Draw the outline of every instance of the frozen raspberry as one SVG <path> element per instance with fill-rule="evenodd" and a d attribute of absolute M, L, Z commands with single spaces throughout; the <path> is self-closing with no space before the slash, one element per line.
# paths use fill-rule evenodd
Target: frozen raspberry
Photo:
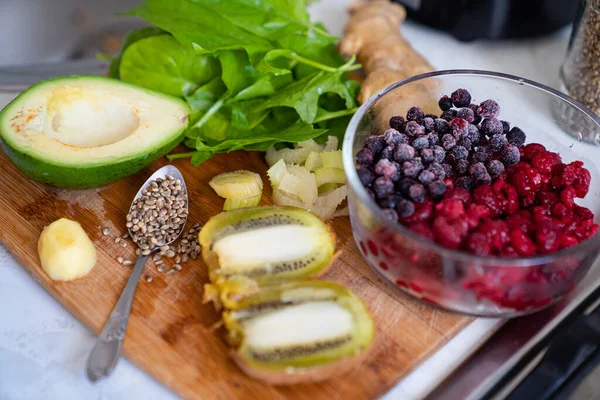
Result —
<path fill-rule="evenodd" d="M 490 213 L 490 217 L 496 217 L 502 215 L 504 212 L 504 205 L 502 200 L 497 194 L 493 192 L 492 188 L 488 185 L 482 185 L 477 187 L 473 191 L 473 201 L 477 204 L 484 205 L 489 209 Z"/>
<path fill-rule="evenodd" d="M 496 134 L 490 138 L 489 144 L 493 151 L 497 152 L 503 150 L 504 148 L 507 144 L 508 143 L 506 138 L 507 137 L 502 134 Z"/>
<path fill-rule="evenodd" d="M 384 140 L 388 146 L 395 146 L 401 143 L 408 143 L 408 137 L 404 134 L 399 132 L 398 130 L 392 128 L 387 130 L 386 130 L 383 135 Z"/>
<path fill-rule="evenodd" d="M 568 186 L 560 192 L 560 196 L 562 204 L 566 206 L 568 209 L 572 209 L 575 205 L 574 199 L 577 197 L 575 188 L 572 186 Z"/>
<path fill-rule="evenodd" d="M 471 102 L 471 96 L 469 92 L 465 89 L 461 88 L 454 91 L 451 95 L 451 99 L 454 106 L 459 107 L 467 107 Z"/>
<path fill-rule="evenodd" d="M 406 117 L 407 121 L 421 121 L 424 117 L 424 112 L 418 107 L 415 106 L 410 108 L 407 112 L 407 116 Z"/>
<path fill-rule="evenodd" d="M 436 132 L 441 135 L 451 132 L 449 122 L 442 118 L 436 118 L 434 122 L 434 127 Z"/>
<path fill-rule="evenodd" d="M 461 159 L 456 161 L 454 170 L 455 170 L 456 175 L 461 176 L 467 174 L 470 164 L 466 159 Z"/>
<path fill-rule="evenodd" d="M 534 154 L 540 152 L 545 152 L 546 148 L 542 145 L 538 143 L 533 143 L 526 145 L 523 150 L 524 152 L 524 157 L 523 157 L 525 161 L 529 161 Z"/>
<path fill-rule="evenodd" d="M 513 127 L 506 135 L 509 143 L 519 148 L 523 146 L 526 140 L 526 135 L 521 129 L 517 127 Z"/>
<path fill-rule="evenodd" d="M 376 179 L 373 184 L 373 190 L 377 198 L 383 198 L 393 194 L 394 190 L 394 183 L 389 179 L 382 176 Z"/>
<path fill-rule="evenodd" d="M 472 146 L 472 141 L 467 137 L 469 136 L 464 136 L 457 141 L 457 145 L 460 146 L 461 146 L 468 150 L 471 150 Z"/>
<path fill-rule="evenodd" d="M 441 180 L 445 178 L 446 177 L 445 172 L 445 170 L 440 163 L 435 162 L 428 166 L 427 170 L 433 173 L 434 175 L 436 180 Z"/>
<path fill-rule="evenodd" d="M 423 165 L 421 159 L 418 157 L 414 157 L 411 161 L 407 161 L 402 164 L 402 168 L 401 169 L 404 176 L 409 177 L 416 177 L 421 170 L 423 169 Z"/>
<path fill-rule="evenodd" d="M 398 216 L 397 212 L 393 209 L 389 208 L 383 208 L 382 211 L 385 217 L 390 220 L 394 222 L 397 222 L 398 220 Z"/>
<path fill-rule="evenodd" d="M 375 170 L 376 174 L 384 177 L 390 179 L 397 174 L 398 170 L 397 166 L 398 164 L 387 159 L 382 159 L 376 163 Z"/>
<path fill-rule="evenodd" d="M 524 166 L 516 169 L 514 173 L 508 177 L 510 181 L 516 190 L 519 196 L 523 198 L 531 195 L 535 195 L 539 190 L 541 186 L 541 177 L 539 173 L 536 169 L 530 168 Z"/>
<path fill-rule="evenodd" d="M 421 183 L 426 184 L 430 183 L 435 179 L 435 175 L 433 172 L 426 170 L 424 170 L 420 172 L 418 176 L 418 179 Z"/>
<path fill-rule="evenodd" d="M 382 159 L 393 160 L 394 148 L 393 146 L 387 146 L 381 151 L 380 155 L 380 159 Z"/>
<path fill-rule="evenodd" d="M 433 132 L 428 135 L 427 136 L 430 146 L 434 146 L 439 145 L 440 141 L 439 136 L 437 133 Z"/>
<path fill-rule="evenodd" d="M 428 137 L 424 136 L 420 136 L 413 140 L 412 145 L 415 150 L 422 150 L 429 147 L 430 146 L 429 142 Z"/>
<path fill-rule="evenodd" d="M 434 157 L 434 161 L 438 163 L 442 163 L 444 160 L 446 156 L 446 152 L 443 147 L 439 146 L 433 146 L 432 151 L 433 149 Z"/>
<path fill-rule="evenodd" d="M 435 127 L 434 120 L 434 118 L 429 117 L 425 117 L 423 120 L 423 125 L 426 133 L 427 132 L 428 133 L 433 131 Z M 436 118 L 438 117 L 433 116 Z"/>
<path fill-rule="evenodd" d="M 415 202 L 420 203 L 424 203 L 425 201 L 426 192 L 425 187 L 421 184 L 413 184 L 409 189 L 409 197 Z"/>
<path fill-rule="evenodd" d="M 372 164 L 374 160 L 374 155 L 372 151 L 367 148 L 363 148 L 357 153 L 356 158 L 357 163 L 362 166 L 368 166 Z"/>
<path fill-rule="evenodd" d="M 374 175 L 369 169 L 364 167 L 361 167 L 357 169 L 357 173 L 362 184 L 367 187 L 370 187 L 375 177 Z"/>
<path fill-rule="evenodd" d="M 457 112 L 457 117 L 465 120 L 469 123 L 473 123 L 475 116 L 474 111 L 468 107 L 460 108 Z"/>
<path fill-rule="evenodd" d="M 408 200 L 402 200 L 396 203 L 396 210 L 400 218 L 406 218 L 410 216 L 414 213 L 415 209 L 414 203 Z"/>
<path fill-rule="evenodd" d="M 494 135 L 503 135 L 503 127 L 501 121 L 496 118 L 485 118 L 481 124 L 481 132 L 487 136 L 490 137 Z"/>
<path fill-rule="evenodd" d="M 519 162 L 520 158 L 520 153 L 518 147 L 511 145 L 507 145 L 505 149 L 501 151 L 499 155 L 499 159 L 506 167 L 510 166 L 515 165 Z"/>
<path fill-rule="evenodd" d="M 445 111 L 440 115 L 440 118 L 445 119 L 443 120 L 449 121 L 456 117 L 457 113 L 457 111 L 452 109 Z"/>
<path fill-rule="evenodd" d="M 553 168 L 557 165 L 562 163 L 562 159 L 557 153 L 551 152 L 545 151 L 547 152 L 540 152 L 536 153 L 531 157 L 530 162 L 531 166 L 537 169 L 541 173 L 546 175 L 550 175 Z"/>
<path fill-rule="evenodd" d="M 452 106 L 452 101 L 448 96 L 444 96 L 439 100 L 438 104 L 440 108 L 442 111 L 446 111 L 450 109 Z"/>
<path fill-rule="evenodd" d="M 480 256 L 485 256 L 490 255 L 491 249 L 486 237 L 484 234 L 476 232 L 470 234 L 467 238 L 465 242 L 465 249 L 471 253 Z"/>
<path fill-rule="evenodd" d="M 465 147 L 457 145 L 450 150 L 449 155 L 449 161 L 454 162 L 456 162 L 460 160 L 466 160 L 469 154 L 468 150 Z"/>
<path fill-rule="evenodd" d="M 469 125 L 468 130 L 468 137 L 471 141 L 473 145 L 478 145 L 481 139 L 481 134 L 478 128 L 474 125 Z"/>
<path fill-rule="evenodd" d="M 458 199 L 462 201 L 464 206 L 468 206 L 471 202 L 471 193 L 467 190 L 459 188 L 449 188 L 444 195 L 444 199 Z"/>
<path fill-rule="evenodd" d="M 410 145 L 401 143 L 401 144 L 397 145 L 394 154 L 394 160 L 397 162 L 402 163 L 413 159 L 415 155 L 415 149 L 411 146 Z"/>
<path fill-rule="evenodd" d="M 448 150 L 455 146 L 456 144 L 456 139 L 450 134 L 444 134 L 441 141 L 442 143 L 442 147 L 447 150 Z"/>
<path fill-rule="evenodd" d="M 370 136 L 365 139 L 365 147 L 372 151 L 374 153 L 372 154 L 377 154 L 383 149 L 385 145 L 385 141 L 384 141 L 382 136 Z"/>
<path fill-rule="evenodd" d="M 509 184 L 503 179 L 498 179 L 492 184 L 492 188 L 496 195 L 500 197 L 504 208 L 505 213 L 510 215 L 519 212 L 519 198 L 516 190 L 513 186 Z"/>
<path fill-rule="evenodd" d="M 532 213 L 528 210 L 522 210 L 518 213 L 510 216 L 505 220 L 507 224 L 511 230 L 518 230 L 523 232 L 528 235 L 534 233 L 535 229 L 535 225 L 532 219 Z"/>
<path fill-rule="evenodd" d="M 575 188 L 577 197 L 582 198 L 586 195 L 589 189 L 591 178 L 590 172 L 585 168 L 583 167 L 583 163 L 579 161 L 576 161 L 566 165 L 562 171 L 557 171 L 558 176 L 556 176 L 560 185 L 555 187 L 559 188 L 565 186 L 571 185 Z M 555 183 L 553 178 L 553 185 Z"/>
<path fill-rule="evenodd" d="M 432 228 L 436 242 L 440 243 L 442 246 L 454 249 L 459 248 L 462 241 L 468 233 L 468 225 L 464 219 L 451 219 L 444 216 L 438 216 L 433 220 Z"/>
<path fill-rule="evenodd" d="M 500 107 L 498 103 L 494 100 L 488 99 L 480 104 L 477 111 L 480 116 L 484 118 L 497 118 L 500 113 Z"/>
<path fill-rule="evenodd" d="M 451 120 L 449 124 L 452 131 L 452 134 L 456 140 L 468 134 L 468 128 L 469 124 L 465 119 L 459 118 L 455 118 Z"/>
<path fill-rule="evenodd" d="M 443 195 L 447 189 L 447 187 L 443 180 L 436 180 L 435 181 L 428 183 L 427 188 L 430 194 L 433 198 L 437 198 Z"/>
<path fill-rule="evenodd" d="M 473 154 L 472 158 L 473 162 L 485 163 L 491 159 L 493 155 L 493 152 L 491 148 L 487 146 L 479 146 L 476 152 L 474 153 Z"/>
<path fill-rule="evenodd" d="M 465 213 L 465 209 L 464 204 L 460 199 L 454 198 L 447 198 L 438 203 L 435 207 L 437 214 L 447 216 L 452 218 L 456 218 L 463 217 Z"/>
<path fill-rule="evenodd" d="M 400 116 L 394 116 L 390 118 L 389 124 L 391 128 L 396 130 L 403 133 L 405 125 L 405 121 L 404 117 Z"/>
<path fill-rule="evenodd" d="M 546 254 L 551 253 L 557 251 L 560 247 L 560 229 L 556 225 L 549 221 L 541 221 L 537 223 L 535 235 L 535 240 L 538 247 L 538 251 L 542 254 Z"/>
<path fill-rule="evenodd" d="M 473 179 L 467 176 L 463 176 L 456 179 L 455 183 L 455 187 L 465 189 L 470 191 L 471 190 L 473 186 Z"/>
<path fill-rule="evenodd" d="M 405 132 L 408 136 L 413 137 L 419 136 L 425 134 L 425 132 L 424 127 L 417 122 L 415 121 L 410 121 L 406 124 L 405 128 Z"/>
<path fill-rule="evenodd" d="M 513 247 L 517 253 L 521 256 L 532 256 L 537 252 L 537 248 L 535 244 L 524 232 L 520 230 L 515 229 L 510 232 L 511 243 Z"/>
<path fill-rule="evenodd" d="M 428 148 L 421 150 L 420 155 L 422 160 L 425 165 L 427 165 L 433 162 L 434 162 L 434 154 L 432 149 Z"/>
<path fill-rule="evenodd" d="M 446 179 L 454 176 L 454 172 L 453 168 L 450 164 L 446 163 L 442 163 L 444 164 L 440 164 L 444 171 Z"/>
<path fill-rule="evenodd" d="M 498 176 L 504 172 L 505 168 L 503 164 L 500 161 L 496 160 L 490 160 L 486 165 L 487 170 L 489 174 L 492 178 L 494 178 Z"/>
<path fill-rule="evenodd" d="M 433 241 L 434 240 L 434 236 L 432 231 L 428 223 L 424 222 L 416 222 L 409 225 L 408 226 L 409 229 L 413 232 L 421 236 Z"/>
<path fill-rule="evenodd" d="M 509 230 L 508 226 L 504 221 L 498 220 L 484 219 L 478 228 L 477 231 L 485 235 L 492 249 L 498 251 L 506 244 L 510 241 Z"/>
<path fill-rule="evenodd" d="M 503 132 L 505 135 L 509 133 L 510 129 L 510 123 L 506 121 L 502 120 L 501 121 L 501 122 L 503 126 Z M 519 147 L 518 145 L 517 147 Z"/>

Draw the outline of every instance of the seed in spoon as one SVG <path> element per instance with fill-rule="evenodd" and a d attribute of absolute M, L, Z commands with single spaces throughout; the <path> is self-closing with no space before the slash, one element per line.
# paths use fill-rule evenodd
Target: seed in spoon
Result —
<path fill-rule="evenodd" d="M 130 260 L 125 260 L 122 262 L 124 263 L 122 264 L 127 266 L 132 264 L 134 263 Z"/>
<path fill-rule="evenodd" d="M 146 275 L 145 279 L 147 283 L 148 282 L 152 282 L 152 276 L 150 275 Z"/>
<path fill-rule="evenodd" d="M 102 231 L 103 235 L 107 236 L 108 235 L 110 234 L 110 228 L 106 227 L 104 227 Z"/>

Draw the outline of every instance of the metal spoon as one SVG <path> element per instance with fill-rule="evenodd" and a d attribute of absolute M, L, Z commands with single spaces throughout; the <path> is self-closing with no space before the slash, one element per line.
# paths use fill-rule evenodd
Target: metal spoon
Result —
<path fill-rule="evenodd" d="M 87 361 L 86 371 L 89 380 L 95 382 L 110 375 L 114 369 L 120 357 L 123 340 L 125 336 L 133 299 L 137 284 L 146 262 L 152 253 L 160 248 L 155 245 L 148 255 L 143 255 L 141 251 L 127 283 L 116 305 L 110 315 Z M 142 192 L 150 183 L 158 178 L 163 178 L 167 175 L 171 175 L 176 179 L 180 179 L 183 193 L 185 193 L 185 204 L 186 212 L 188 207 L 187 190 L 183 176 L 177 168 L 171 165 L 167 165 L 154 173 L 138 191 L 132 203 L 131 210 L 135 201 L 142 196 Z M 177 236 L 166 244 L 170 244 L 178 238 L 184 230 L 187 217 L 187 212 Z M 129 228 L 129 235 L 133 238 L 133 232 Z"/>

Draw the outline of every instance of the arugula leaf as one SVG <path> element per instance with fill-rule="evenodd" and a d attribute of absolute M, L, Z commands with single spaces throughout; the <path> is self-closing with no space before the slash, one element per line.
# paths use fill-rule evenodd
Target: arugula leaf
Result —
<path fill-rule="evenodd" d="M 162 35 L 142 39 L 130 45 L 122 56 L 120 66 L 120 75 L 121 79 L 147 88 L 180 97 L 190 95 L 201 85 L 219 75 L 221 71 L 219 63 L 214 57 L 197 54 L 192 47 L 183 46 L 172 36 Z"/>
<path fill-rule="evenodd" d="M 169 34 L 158 27 L 147 26 L 136 30 L 132 30 L 127 33 L 124 38 L 121 46 L 120 53 L 121 55 L 113 59 L 109 67 L 109 76 L 113 78 L 120 78 L 119 72 L 122 55 L 129 46 L 136 42 L 145 38 L 155 36 Z"/>
<path fill-rule="evenodd" d="M 247 54 L 243 51 L 233 51 L 218 51 L 217 56 L 221 65 L 222 73 L 222 79 L 232 96 L 236 94 L 245 88 L 251 85 L 258 79 L 259 73 L 251 64 Z"/>

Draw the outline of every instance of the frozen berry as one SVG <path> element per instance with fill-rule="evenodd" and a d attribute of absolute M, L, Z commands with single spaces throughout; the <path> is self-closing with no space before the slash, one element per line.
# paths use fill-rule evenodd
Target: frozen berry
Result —
<path fill-rule="evenodd" d="M 390 220 L 396 222 L 398 221 L 398 215 L 396 211 L 394 209 L 390 208 L 383 208 L 382 211 L 385 217 Z"/>
<path fill-rule="evenodd" d="M 472 158 L 474 162 L 484 163 L 488 161 L 492 158 L 493 154 L 493 153 L 490 147 L 484 146 L 480 146 L 474 154 L 473 152 L 473 156 Z"/>
<path fill-rule="evenodd" d="M 441 143 L 442 141 L 442 147 L 447 150 L 448 150 L 452 148 L 456 145 L 456 139 L 450 134 L 445 134 L 442 138 Z"/>
<path fill-rule="evenodd" d="M 479 129 L 474 125 L 469 125 L 468 130 L 468 137 L 471 141 L 473 145 L 477 145 L 480 142 L 481 136 Z"/>
<path fill-rule="evenodd" d="M 357 169 L 357 173 L 360 180 L 364 186 L 369 187 L 373 182 L 374 178 L 374 174 L 367 168 L 361 167 Z"/>
<path fill-rule="evenodd" d="M 478 115 L 477 111 L 478 107 L 478 105 L 472 103 L 467 107 L 469 108 L 473 111 L 474 115 L 474 119 L 471 123 L 476 125 L 480 123 L 482 119 L 482 117 Z"/>
<path fill-rule="evenodd" d="M 377 154 L 383 149 L 385 145 L 385 141 L 384 141 L 382 136 L 370 136 L 365 139 L 365 147 L 366 147 L 374 153 L 372 154 Z"/>
<path fill-rule="evenodd" d="M 393 208 L 396 206 L 398 197 L 395 195 L 389 195 L 389 196 L 382 198 L 378 200 L 378 203 L 381 208 Z"/>
<path fill-rule="evenodd" d="M 468 158 L 469 152 L 465 147 L 457 145 L 451 149 L 449 153 L 450 157 L 450 161 L 455 162 L 459 160 L 463 160 Z"/>
<path fill-rule="evenodd" d="M 389 179 L 382 176 L 376 179 L 373 184 L 373 189 L 377 198 L 383 198 L 393 194 L 394 190 L 394 183 Z"/>
<path fill-rule="evenodd" d="M 456 117 L 457 113 L 457 111 L 452 109 L 445 111 L 440 115 L 440 118 L 445 119 L 443 120 L 449 121 Z"/>
<path fill-rule="evenodd" d="M 459 118 L 454 118 L 454 119 L 450 121 L 450 128 L 452 129 L 452 133 L 454 137 L 458 140 L 459 138 L 468 134 L 468 130 L 469 124 L 465 119 Z"/>
<path fill-rule="evenodd" d="M 536 143 L 530 143 L 523 148 L 524 158 L 526 160 L 528 160 L 532 158 L 535 153 L 547 151 L 546 150 L 546 149 L 542 144 Z"/>
<path fill-rule="evenodd" d="M 455 166 L 455 171 L 458 176 L 461 176 L 467 174 L 470 164 L 467 159 L 460 159 L 456 161 Z"/>
<path fill-rule="evenodd" d="M 407 161 L 402 164 L 402 172 L 404 176 L 411 177 L 416 177 L 418 174 L 423 168 L 422 162 L 420 158 L 416 157 L 411 160 L 412 161 Z"/>
<path fill-rule="evenodd" d="M 432 132 L 435 128 L 435 126 L 434 119 L 430 117 L 425 117 L 423 120 L 423 125 L 426 133 Z"/>
<path fill-rule="evenodd" d="M 500 107 L 498 103 L 494 100 L 488 99 L 480 104 L 477 111 L 480 116 L 484 118 L 497 118 L 500 113 Z"/>
<path fill-rule="evenodd" d="M 443 168 L 445 177 L 448 178 L 453 177 L 454 175 L 453 167 L 450 164 L 444 163 L 440 165 Z"/>
<path fill-rule="evenodd" d="M 427 188 L 430 194 L 433 198 L 437 198 L 442 196 L 445 192 L 447 189 L 447 187 L 443 180 L 437 180 L 427 184 Z"/>
<path fill-rule="evenodd" d="M 436 162 L 435 162 L 428 166 L 427 170 L 433 173 L 435 177 L 436 180 L 442 180 L 447 177 L 446 176 L 446 172 L 442 165 Z"/>
<path fill-rule="evenodd" d="M 467 150 L 471 150 L 472 146 L 472 143 L 468 136 L 464 136 L 457 141 L 457 145 L 466 148 Z"/>
<path fill-rule="evenodd" d="M 386 159 L 393 160 L 394 148 L 393 146 L 387 146 L 381 151 L 380 155 L 380 159 Z"/>
<path fill-rule="evenodd" d="M 509 122 L 502 120 L 501 121 L 501 122 L 503 126 L 503 132 L 506 136 L 510 130 L 510 126 Z"/>
<path fill-rule="evenodd" d="M 522 147 L 524 144 L 526 140 L 526 135 L 521 129 L 517 127 L 513 127 L 507 134 L 507 138 L 509 143 L 514 146 L 518 147 Z"/>
<path fill-rule="evenodd" d="M 506 145 L 508 143 L 505 135 L 503 134 L 497 134 L 492 136 L 489 142 L 489 144 L 493 151 L 501 151 Z"/>
<path fill-rule="evenodd" d="M 441 135 L 447 133 L 451 131 L 449 123 L 445 119 L 441 118 L 437 118 L 434 122 L 436 132 Z"/>
<path fill-rule="evenodd" d="M 479 175 L 473 177 L 475 186 L 486 185 L 491 183 L 492 179 L 490 175 L 486 172 L 486 173 Z"/>
<path fill-rule="evenodd" d="M 410 187 L 418 182 L 414 179 L 406 177 L 404 177 L 399 180 L 396 185 L 401 194 L 405 196 L 408 196 L 409 191 Z"/>
<path fill-rule="evenodd" d="M 409 136 L 413 137 L 422 135 L 426 132 L 425 131 L 422 125 L 420 125 L 415 121 L 411 121 L 406 124 L 405 131 L 405 133 Z"/>
<path fill-rule="evenodd" d="M 418 179 L 421 183 L 426 184 L 432 182 L 435 178 L 435 174 L 432 172 L 428 170 L 424 170 L 420 172 L 418 176 Z"/>
<path fill-rule="evenodd" d="M 390 118 L 389 124 L 391 128 L 400 132 L 404 131 L 405 121 L 404 117 L 400 116 L 394 116 Z"/>
<path fill-rule="evenodd" d="M 508 145 L 499 155 L 499 159 L 506 167 L 515 165 L 519 162 L 520 158 L 520 154 L 519 150 L 516 146 L 512 145 Z"/>
<path fill-rule="evenodd" d="M 481 124 L 481 132 L 487 136 L 490 137 L 497 134 L 503 134 L 503 127 L 501 121 L 496 118 L 485 118 Z"/>
<path fill-rule="evenodd" d="M 480 175 L 487 174 L 488 174 L 487 170 L 485 166 L 482 162 L 477 162 L 470 165 L 469 170 L 469 175 L 473 178 L 475 178 Z"/>
<path fill-rule="evenodd" d="M 398 172 L 397 167 L 397 163 L 391 161 L 387 159 L 382 159 L 376 163 L 375 170 L 376 174 L 384 177 L 390 179 Z"/>
<path fill-rule="evenodd" d="M 427 135 L 427 136 L 430 146 L 432 146 L 439 145 L 440 139 L 439 140 L 439 135 L 436 133 L 434 132 Z"/>
<path fill-rule="evenodd" d="M 423 136 L 419 137 L 417 137 L 412 143 L 413 148 L 416 150 L 422 150 L 429 147 L 430 146 L 428 138 L 429 137 Z"/>
<path fill-rule="evenodd" d="M 473 123 L 475 116 L 473 110 L 468 107 L 460 108 L 457 112 L 457 118 L 460 118 L 465 120 L 469 123 Z"/>
<path fill-rule="evenodd" d="M 458 178 L 457 178 L 454 185 L 456 188 L 460 188 L 465 189 L 470 191 L 471 190 L 473 185 L 473 179 L 467 176 L 463 176 Z"/>
<path fill-rule="evenodd" d="M 496 160 L 490 160 L 486 165 L 487 170 L 489 174 L 493 179 L 503 173 L 505 169 L 504 165 L 500 161 Z"/>
<path fill-rule="evenodd" d="M 401 143 L 401 140 L 402 136 L 407 136 L 394 129 L 395 128 L 390 128 L 384 132 L 383 137 L 387 145 L 392 146 L 396 146 L 397 144 Z"/>
<path fill-rule="evenodd" d="M 434 161 L 440 163 L 442 163 L 444 160 L 446 156 L 446 151 L 440 146 L 433 146 L 432 148 L 434 155 Z"/>
<path fill-rule="evenodd" d="M 402 200 L 396 203 L 396 210 L 400 218 L 405 218 L 411 216 L 414 212 L 415 208 L 413 202 L 412 202 L 408 200 Z"/>
<path fill-rule="evenodd" d="M 421 150 L 420 155 L 421 158 L 423 163 L 427 165 L 433 162 L 434 162 L 434 154 L 432 149 L 428 148 Z"/>
<path fill-rule="evenodd" d="M 415 202 L 419 203 L 423 203 L 425 200 L 426 192 L 425 187 L 421 184 L 413 184 L 409 189 L 409 197 Z"/>
<path fill-rule="evenodd" d="M 415 154 L 415 149 L 411 146 L 407 144 L 399 144 L 398 146 L 397 144 L 394 154 L 394 160 L 400 163 L 411 160 L 414 158 Z"/>
<path fill-rule="evenodd" d="M 366 189 L 368 195 L 373 199 L 375 199 L 376 198 L 375 194 L 373 190 L 369 188 Z"/>
<path fill-rule="evenodd" d="M 452 106 L 452 101 L 448 96 L 444 95 L 445 96 L 441 97 L 438 103 L 439 106 L 442 111 L 446 111 L 450 109 Z"/>
<path fill-rule="evenodd" d="M 374 156 L 373 152 L 369 149 L 367 148 L 363 148 L 358 152 L 356 156 L 356 160 L 358 164 L 364 166 L 368 166 L 372 164 L 374 160 Z"/>
<path fill-rule="evenodd" d="M 424 117 L 424 113 L 421 108 L 415 106 L 410 108 L 407 112 L 407 116 L 406 117 L 407 121 L 421 121 Z"/>
<path fill-rule="evenodd" d="M 451 94 L 451 99 L 454 106 L 459 107 L 467 107 L 471 102 L 471 96 L 469 92 L 465 89 L 461 88 L 459 88 Z"/>
<path fill-rule="evenodd" d="M 541 173 L 546 175 L 550 175 L 554 167 L 562 163 L 562 159 L 558 153 L 546 151 L 537 153 L 532 156 L 530 162 L 531 166 L 537 169 Z"/>

